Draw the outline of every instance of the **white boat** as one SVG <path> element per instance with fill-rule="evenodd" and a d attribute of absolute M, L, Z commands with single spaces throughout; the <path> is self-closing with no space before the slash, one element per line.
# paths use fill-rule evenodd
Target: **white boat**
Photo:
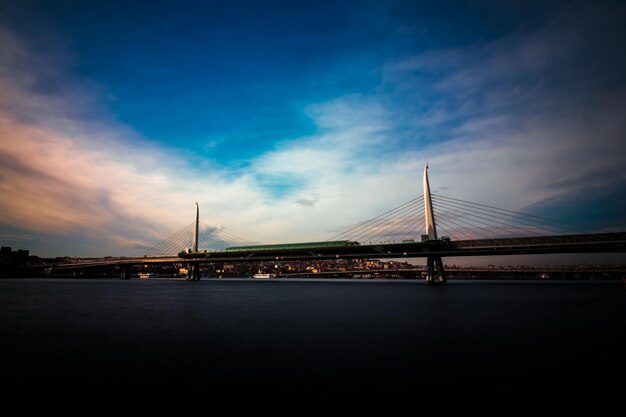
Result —
<path fill-rule="evenodd" d="M 262 273 L 258 273 L 253 275 L 253 278 L 267 279 L 276 277 L 276 274 Z"/>

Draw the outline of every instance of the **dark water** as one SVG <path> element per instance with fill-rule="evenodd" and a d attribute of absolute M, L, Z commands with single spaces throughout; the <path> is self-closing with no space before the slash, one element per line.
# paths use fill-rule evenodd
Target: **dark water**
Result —
<path fill-rule="evenodd" d="M 487 390 L 537 386 L 578 389 L 621 390 L 625 385 L 626 290 L 616 283 L 577 283 L 451 282 L 445 288 L 429 287 L 422 282 L 388 281 L 216 281 L 19 280 L 0 280 L 0 373 L 5 381 L 50 389 L 91 387 L 95 384 L 102 389 L 209 388 L 261 387 L 294 391 L 313 386 L 344 390 L 369 387 L 381 390 Z"/>

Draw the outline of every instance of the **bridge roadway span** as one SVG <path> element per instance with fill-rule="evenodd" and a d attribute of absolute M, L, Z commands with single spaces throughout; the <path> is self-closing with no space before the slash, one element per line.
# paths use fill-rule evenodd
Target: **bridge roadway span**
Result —
<path fill-rule="evenodd" d="M 338 259 L 353 259 L 412 258 L 434 256 L 448 257 L 469 256 L 483 256 L 529 254 L 584 253 L 615 253 L 626 252 L 626 232 L 613 233 L 509 238 L 474 240 L 448 241 L 443 240 L 408 243 L 386 243 L 340 247 L 330 247 L 326 248 L 232 252 L 226 251 L 215 251 L 192 254 L 184 258 L 178 256 L 160 257 L 113 258 L 97 259 L 80 262 L 58 264 L 53 267 L 60 269 L 97 266 L 133 265 L 163 263 L 203 263 L 226 262 L 230 263 L 262 261 L 284 261 Z"/>

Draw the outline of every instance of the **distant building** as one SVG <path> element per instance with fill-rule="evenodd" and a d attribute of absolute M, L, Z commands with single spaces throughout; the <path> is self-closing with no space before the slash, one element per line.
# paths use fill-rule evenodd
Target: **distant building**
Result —
<path fill-rule="evenodd" d="M 9 262 L 11 258 L 12 248 L 10 247 L 2 246 L 0 250 L 0 262 L 7 263 Z"/>
<path fill-rule="evenodd" d="M 25 250 L 19 249 L 16 253 L 16 261 L 19 263 L 23 263 L 28 261 L 29 254 L 29 250 Z"/>

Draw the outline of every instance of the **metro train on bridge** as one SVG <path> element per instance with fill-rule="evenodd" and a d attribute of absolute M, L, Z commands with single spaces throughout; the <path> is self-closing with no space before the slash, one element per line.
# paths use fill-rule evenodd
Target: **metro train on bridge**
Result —
<path fill-rule="evenodd" d="M 274 244 L 266 245 L 241 246 L 229 247 L 223 250 L 226 252 L 251 252 L 281 250 L 294 250 L 311 249 L 330 248 L 343 247 L 356 246 L 360 245 L 359 242 L 353 241 L 343 240 L 341 241 L 308 242 L 302 243 Z"/>

